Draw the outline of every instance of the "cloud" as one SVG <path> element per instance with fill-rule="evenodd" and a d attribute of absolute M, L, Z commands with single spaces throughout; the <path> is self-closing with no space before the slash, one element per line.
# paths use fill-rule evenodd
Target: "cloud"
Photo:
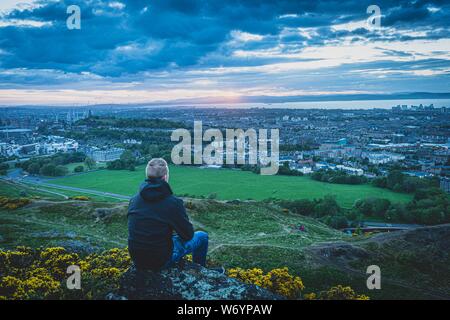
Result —
<path fill-rule="evenodd" d="M 366 25 L 368 1 L 346 0 L 317 1 L 265 0 L 212 0 L 207 2 L 198 0 L 113 0 L 74 0 L 69 3 L 79 5 L 82 13 L 82 30 L 70 30 L 66 28 L 68 2 L 38 0 L 31 6 L 10 10 L 0 16 L 0 82 L 3 89 L 53 87 L 70 89 L 115 87 L 124 85 L 149 87 L 168 86 L 197 88 L 212 87 L 216 90 L 225 87 L 240 93 L 257 90 L 276 92 L 281 87 L 294 90 L 314 86 L 315 91 L 343 90 L 345 85 L 387 90 L 403 90 L 418 87 L 425 77 L 431 82 L 435 76 L 444 85 L 448 83 L 450 24 L 450 4 L 445 1 L 378 1 L 382 14 L 380 30 L 368 30 Z M 363 77 L 358 73 L 361 64 L 380 64 Z M 395 85 L 382 84 L 378 77 L 384 74 L 395 75 Z M 402 72 L 398 69 L 402 62 L 406 69 Z M 180 77 L 175 85 L 173 77 Z M 205 75 L 216 79 L 204 79 Z"/>

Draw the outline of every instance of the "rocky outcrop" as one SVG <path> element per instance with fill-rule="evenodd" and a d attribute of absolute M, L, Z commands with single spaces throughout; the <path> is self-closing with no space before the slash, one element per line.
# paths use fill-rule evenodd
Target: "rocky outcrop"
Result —
<path fill-rule="evenodd" d="M 255 285 L 245 284 L 235 279 L 230 278 L 223 274 L 200 266 L 199 265 L 187 262 L 183 266 L 179 266 L 157 273 L 149 271 L 138 271 L 133 267 L 124 273 L 121 279 L 119 291 L 109 293 L 106 298 L 110 300 L 142 299 L 151 300 L 159 299 L 180 300 L 214 300 L 218 299 L 223 300 L 268 300 L 281 299 L 283 298 L 262 288 Z"/>

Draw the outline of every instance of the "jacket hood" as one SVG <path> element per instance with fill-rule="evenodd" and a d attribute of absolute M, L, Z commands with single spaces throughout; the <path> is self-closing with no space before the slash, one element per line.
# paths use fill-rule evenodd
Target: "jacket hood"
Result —
<path fill-rule="evenodd" d="M 140 190 L 139 194 L 145 201 L 150 202 L 156 202 L 161 200 L 173 194 L 172 190 L 167 182 L 161 179 L 157 179 L 151 178 L 153 179 L 146 179 L 144 183 L 140 186 Z"/>

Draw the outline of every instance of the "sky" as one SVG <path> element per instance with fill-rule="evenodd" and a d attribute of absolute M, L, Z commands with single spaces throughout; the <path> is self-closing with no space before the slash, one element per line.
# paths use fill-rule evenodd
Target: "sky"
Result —
<path fill-rule="evenodd" d="M 189 102 L 218 103 L 234 103 L 267 97 L 318 96 L 364 94 L 392 94 L 408 92 L 450 92 L 450 1 L 333 0 L 329 1 L 277 0 L 213 0 L 209 1 L 179 0 L 124 0 L 120 1 L 82 0 L 60 1 L 0 0 L 0 105 L 38 104 L 61 105 Z M 66 22 L 68 5 L 78 5 L 81 10 L 81 30 L 68 30 Z M 372 29 L 366 22 L 373 13 L 367 13 L 367 6 L 377 4 L 381 11 L 380 26 Z"/>

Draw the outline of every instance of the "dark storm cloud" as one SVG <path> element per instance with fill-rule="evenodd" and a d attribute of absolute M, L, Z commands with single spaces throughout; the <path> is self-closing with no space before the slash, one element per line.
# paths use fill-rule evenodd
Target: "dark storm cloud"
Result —
<path fill-rule="evenodd" d="M 382 10 L 382 26 L 396 26 L 399 30 L 426 31 L 424 35 L 401 33 L 396 35 L 371 32 L 363 28 L 352 30 L 334 30 L 333 25 L 362 20 L 368 17 L 366 10 L 371 1 L 345 0 L 331 1 L 216 0 L 212 1 L 170 0 L 152 1 L 136 0 L 112 1 L 90 0 L 86 1 L 75 0 L 71 1 L 38 1 L 40 6 L 26 10 L 15 10 L 4 16 L 2 20 L 29 20 L 52 23 L 41 27 L 11 26 L 0 27 L 0 69 L 45 69 L 76 73 L 88 72 L 107 77 L 113 77 L 166 68 L 203 67 L 214 67 L 228 65 L 252 66 L 267 63 L 283 62 L 287 58 L 253 58 L 231 57 L 232 50 L 263 50 L 282 45 L 281 52 L 289 52 L 313 45 L 319 46 L 329 41 L 339 41 L 346 36 L 352 38 L 355 42 L 367 40 L 378 41 L 406 41 L 414 39 L 440 39 L 449 37 L 450 7 L 447 1 L 377 1 Z M 80 5 L 82 13 L 82 30 L 68 30 L 66 26 L 66 7 L 73 4 Z M 226 47 L 232 40 L 233 30 L 262 36 L 260 41 L 248 41 Z M 306 37 L 298 33 L 282 31 L 298 27 L 316 29 L 315 37 Z M 392 55 L 402 55 L 393 51 Z"/>

